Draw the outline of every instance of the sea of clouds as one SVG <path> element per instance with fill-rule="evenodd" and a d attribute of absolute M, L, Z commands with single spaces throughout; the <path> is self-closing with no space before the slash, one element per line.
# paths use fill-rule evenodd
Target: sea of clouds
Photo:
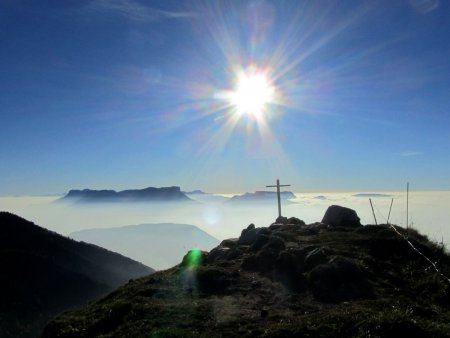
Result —
<path fill-rule="evenodd" d="M 258 204 L 250 203 L 219 203 L 220 199 L 196 196 L 200 202 L 188 204 L 148 204 L 150 203 L 80 205 L 54 202 L 61 196 L 45 196 L 41 197 L 0 197 L 0 210 L 14 213 L 44 227 L 64 235 L 83 229 L 116 227 L 128 225 L 150 223 L 179 223 L 195 225 L 220 240 L 239 236 L 243 228 L 252 223 L 259 227 L 268 226 L 274 221 L 278 214 L 276 200 L 272 203 Z M 296 193 L 296 199 L 283 203 L 282 210 L 284 216 L 290 217 L 294 216 L 310 223 L 320 221 L 328 206 L 335 204 L 355 209 L 364 224 L 375 224 L 369 201 L 371 197 L 378 223 L 386 223 L 392 198 L 394 199 L 390 220 L 394 224 L 406 226 L 406 194 L 402 192 L 386 192 L 374 194 L 367 193 L 361 196 L 359 192 L 337 193 Z M 409 224 L 438 242 L 450 243 L 450 191 L 430 191 L 428 192 L 411 192 L 409 198 Z"/>

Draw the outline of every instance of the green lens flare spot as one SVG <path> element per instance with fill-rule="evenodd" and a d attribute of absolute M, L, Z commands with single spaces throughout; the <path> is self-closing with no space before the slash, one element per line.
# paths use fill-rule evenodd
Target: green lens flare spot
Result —
<path fill-rule="evenodd" d="M 197 249 L 192 249 L 194 250 L 190 250 L 185 257 L 185 262 L 187 267 L 197 267 L 201 265 L 202 261 L 202 255 L 201 250 Z"/>

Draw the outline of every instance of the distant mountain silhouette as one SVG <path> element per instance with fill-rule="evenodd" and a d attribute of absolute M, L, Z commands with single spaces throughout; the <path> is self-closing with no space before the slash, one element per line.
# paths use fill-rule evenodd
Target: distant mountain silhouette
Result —
<path fill-rule="evenodd" d="M 198 195 L 209 194 L 205 192 L 204 192 L 201 190 L 195 190 L 187 192 L 182 192 L 184 193 L 188 195 L 189 194 L 194 195 Z"/>
<path fill-rule="evenodd" d="M 159 202 L 169 202 L 192 201 L 185 193 L 181 192 L 180 187 L 173 186 L 171 187 L 162 187 L 160 188 L 150 187 L 143 189 L 133 189 L 120 191 L 108 190 L 93 190 L 89 189 L 79 190 L 71 190 L 62 198 L 58 201 L 66 201 L 86 203 L 101 202 L 146 202 L 150 201 Z"/>
<path fill-rule="evenodd" d="M 202 230 L 192 225 L 182 224 L 162 223 L 164 224 L 149 224 L 133 225 L 115 228 L 89 229 L 75 232 L 69 235 L 74 239 L 96 244 L 140 261 L 158 270 L 170 268 L 179 262 L 187 251 L 191 249 L 198 248 L 205 250 L 209 250 L 219 244 L 219 241 Z"/>
<path fill-rule="evenodd" d="M 77 242 L 40 227 L 16 215 L 5 212 L 0 212 L 0 264 L 1 268 L 0 281 L 0 337 L 36 337 L 50 318 L 63 311 L 85 303 L 109 292 L 133 278 L 139 277 L 154 272 L 151 268 L 118 254 L 90 244 Z"/>
<path fill-rule="evenodd" d="M 247 193 L 240 195 L 236 195 L 231 198 L 229 202 L 266 202 L 270 201 L 271 202 L 277 200 L 277 193 L 274 191 L 257 191 L 253 193 Z M 286 200 L 291 199 L 296 197 L 292 192 L 288 191 L 280 192 L 280 196 L 282 200 Z"/>
<path fill-rule="evenodd" d="M 200 190 L 195 190 L 190 192 L 186 192 L 186 195 L 190 198 L 201 203 L 210 204 L 220 204 L 230 200 L 230 197 L 225 197 L 225 196 L 208 193 L 204 192 Z"/>

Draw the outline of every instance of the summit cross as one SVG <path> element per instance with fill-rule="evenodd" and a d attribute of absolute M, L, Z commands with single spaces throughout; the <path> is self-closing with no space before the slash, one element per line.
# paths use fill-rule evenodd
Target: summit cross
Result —
<path fill-rule="evenodd" d="M 280 185 L 279 179 L 277 179 L 277 181 L 276 185 L 265 186 L 268 187 L 276 187 L 277 189 L 278 207 L 278 212 L 280 218 L 281 216 L 281 204 L 280 191 L 280 187 L 286 187 L 291 185 Z"/>

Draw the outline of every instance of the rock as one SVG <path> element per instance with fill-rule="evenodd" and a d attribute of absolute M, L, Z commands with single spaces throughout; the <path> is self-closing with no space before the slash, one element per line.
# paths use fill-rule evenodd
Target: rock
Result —
<path fill-rule="evenodd" d="M 258 235 L 261 234 L 266 234 L 266 235 L 270 233 L 268 229 L 266 228 L 255 228 L 253 224 L 252 224 L 242 231 L 241 235 L 238 240 L 237 244 L 241 246 L 244 245 L 251 245 L 255 242 Z"/>
<path fill-rule="evenodd" d="M 232 273 L 226 271 L 226 270 L 218 268 L 207 268 L 203 267 L 197 271 L 198 291 L 208 294 L 221 294 L 225 293 L 227 288 L 233 281 L 233 277 Z"/>
<path fill-rule="evenodd" d="M 276 230 L 281 228 L 283 224 L 279 223 L 272 223 L 269 227 L 270 230 Z"/>
<path fill-rule="evenodd" d="M 354 261 L 350 259 L 338 256 L 334 256 L 327 264 L 317 265 L 309 274 L 309 286 L 315 298 L 322 301 L 334 303 L 356 299 L 373 298 L 373 291 L 371 286 L 367 279 L 363 268 Z"/>
<path fill-rule="evenodd" d="M 343 226 L 350 227 L 361 227 L 360 219 L 355 211 L 351 209 L 335 205 L 331 205 L 327 210 L 322 220 L 322 223 L 325 223 L 335 227 Z"/>
<path fill-rule="evenodd" d="M 242 268 L 246 270 L 254 271 L 258 271 L 263 273 L 272 272 L 278 253 L 273 250 L 261 250 L 255 255 L 250 255 L 245 258 L 242 263 Z"/>
<path fill-rule="evenodd" d="M 257 271 L 259 267 L 258 266 L 258 262 L 255 255 L 252 255 L 245 257 L 242 262 L 242 265 L 241 265 L 244 270 L 253 271 Z"/>
<path fill-rule="evenodd" d="M 223 240 L 220 244 L 220 246 L 230 248 L 230 249 L 236 247 L 238 240 L 237 238 L 230 238 L 232 239 L 227 239 Z"/>
<path fill-rule="evenodd" d="M 214 262 L 218 260 L 225 260 L 231 249 L 228 247 L 219 246 L 210 251 L 207 258 L 207 262 L 210 263 Z"/>
<path fill-rule="evenodd" d="M 299 219 L 295 217 L 290 217 L 287 222 L 289 224 L 300 226 L 304 226 L 306 225 L 304 221 Z"/>
<path fill-rule="evenodd" d="M 328 261 L 328 257 L 324 249 L 322 248 L 315 248 L 307 254 L 304 260 L 305 265 L 309 267 L 311 267 L 326 263 Z"/>
<path fill-rule="evenodd" d="M 269 236 L 264 234 L 258 234 L 258 235 L 254 243 L 250 246 L 250 250 L 253 251 L 259 251 L 265 244 L 269 242 Z"/>
<path fill-rule="evenodd" d="M 268 243 L 263 247 L 263 250 L 273 250 L 277 252 L 278 252 L 285 249 L 285 244 L 282 238 L 281 238 L 277 236 L 270 236 L 269 239 Z"/>
<path fill-rule="evenodd" d="M 227 255 L 226 259 L 229 260 L 233 260 L 238 258 L 243 254 L 242 250 L 238 248 L 233 248 L 235 249 L 231 249 L 229 253 Z"/>
<path fill-rule="evenodd" d="M 288 221 L 287 217 L 281 216 L 280 216 L 276 219 L 276 223 L 287 224 L 288 222 Z"/>
<path fill-rule="evenodd" d="M 275 274 L 274 279 L 282 283 L 289 291 L 298 293 L 305 291 L 307 287 L 307 283 L 306 279 L 302 273 L 301 257 L 299 257 L 298 252 L 294 250 L 287 250 L 280 253 L 280 254 L 275 262 Z"/>
<path fill-rule="evenodd" d="M 316 223 L 312 223 L 305 226 L 306 229 L 315 229 L 320 230 L 325 229 L 330 225 L 320 222 L 314 222 Z"/>

